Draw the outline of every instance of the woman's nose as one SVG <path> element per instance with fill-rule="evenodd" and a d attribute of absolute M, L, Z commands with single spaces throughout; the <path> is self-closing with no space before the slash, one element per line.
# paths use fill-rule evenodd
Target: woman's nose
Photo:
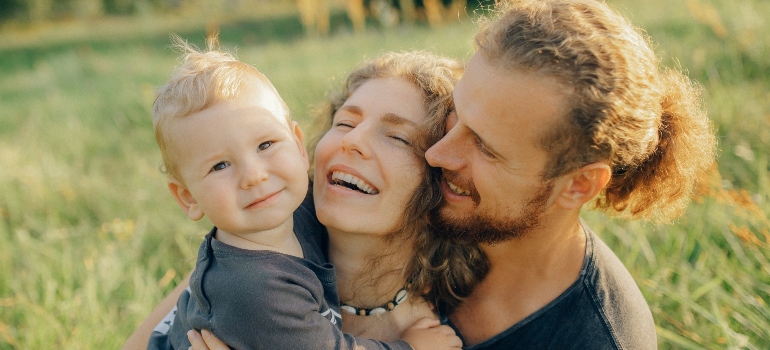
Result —
<path fill-rule="evenodd" d="M 342 139 L 342 147 L 344 151 L 359 154 L 362 158 L 366 159 L 370 157 L 370 148 L 371 132 L 363 125 L 359 125 L 345 134 Z"/>
<path fill-rule="evenodd" d="M 243 162 L 241 168 L 240 185 L 242 189 L 248 189 L 266 180 L 269 176 L 269 170 L 267 164 L 263 161 L 259 159 L 251 159 Z"/>

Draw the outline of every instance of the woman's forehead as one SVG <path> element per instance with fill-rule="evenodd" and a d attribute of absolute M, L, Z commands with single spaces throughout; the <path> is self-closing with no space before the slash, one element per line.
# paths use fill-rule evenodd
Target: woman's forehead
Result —
<path fill-rule="evenodd" d="M 359 114 L 371 113 L 384 118 L 386 122 L 394 124 L 419 124 L 424 120 L 427 114 L 427 106 L 420 90 L 414 85 L 405 79 L 401 78 L 377 78 L 368 81 L 357 88 L 346 101 L 340 109 Z"/>

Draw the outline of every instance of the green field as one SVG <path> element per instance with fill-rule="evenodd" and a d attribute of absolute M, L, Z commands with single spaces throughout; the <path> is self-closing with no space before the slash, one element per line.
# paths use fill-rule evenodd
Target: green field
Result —
<path fill-rule="evenodd" d="M 153 137 L 150 113 L 156 89 L 177 65 L 176 54 L 167 48 L 171 30 L 200 45 L 204 42 L 204 22 L 159 23 L 138 21 L 59 31 L 59 35 L 38 36 L 15 32 L 0 32 L 0 164 L 0 267 L 0 349 L 118 349 L 134 328 L 193 266 L 197 247 L 209 224 L 191 222 L 177 207 L 165 187 L 165 177 L 159 172 L 160 156 Z M 719 159 L 710 175 L 703 178 L 696 197 L 683 217 L 668 225 L 612 220 L 588 210 L 584 217 L 629 268 L 653 310 L 661 349 L 770 348 L 770 58 L 770 2 L 763 0 L 658 0 L 644 1 L 609 1 L 650 34 L 665 65 L 681 67 L 704 87 L 703 99 L 718 134 Z M 352 35 L 339 12 L 330 38 L 305 38 L 292 11 L 283 14 L 220 21 L 221 42 L 242 60 L 258 67 L 270 78 L 304 127 L 310 126 L 309 112 L 357 63 L 389 50 L 425 49 L 467 61 L 472 53 L 473 20 L 468 19 L 432 30 L 421 25 L 386 30 L 372 27 L 364 34 Z"/>

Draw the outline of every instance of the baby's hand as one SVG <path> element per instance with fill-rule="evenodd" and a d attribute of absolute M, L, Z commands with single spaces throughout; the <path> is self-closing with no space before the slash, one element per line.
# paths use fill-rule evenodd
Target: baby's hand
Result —
<path fill-rule="evenodd" d="M 407 342 L 416 350 L 441 349 L 462 349 L 462 342 L 451 327 L 442 324 L 437 320 L 425 317 L 417 321 L 401 334 L 401 339 Z"/>

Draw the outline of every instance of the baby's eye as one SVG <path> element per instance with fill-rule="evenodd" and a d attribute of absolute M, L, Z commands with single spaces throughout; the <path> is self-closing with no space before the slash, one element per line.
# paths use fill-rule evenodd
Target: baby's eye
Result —
<path fill-rule="evenodd" d="M 265 150 L 271 146 L 274 142 L 275 141 L 266 141 L 268 142 L 264 142 L 259 145 L 258 148 L 260 151 Z"/>
<path fill-rule="evenodd" d="M 214 172 L 222 170 L 228 167 L 229 165 L 229 163 L 224 161 L 216 164 L 211 168 L 211 172 Z"/>

